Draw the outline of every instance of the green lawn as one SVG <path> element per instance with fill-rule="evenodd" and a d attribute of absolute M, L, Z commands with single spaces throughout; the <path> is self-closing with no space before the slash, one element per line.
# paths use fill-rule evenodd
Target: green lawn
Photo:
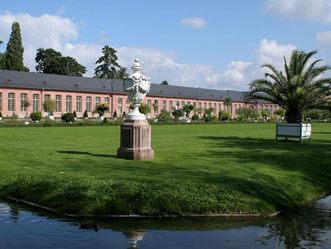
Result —
<path fill-rule="evenodd" d="M 16 128 L 0 128 L 0 195 L 5 196 L 12 196 L 57 209 L 60 212 L 79 214 L 138 214 L 147 215 L 209 213 L 259 213 L 268 214 L 284 209 L 293 208 L 313 200 L 323 194 L 331 191 L 331 124 L 313 124 L 313 139 L 311 143 L 283 142 L 275 142 L 275 124 L 202 124 L 198 125 L 158 125 L 152 127 L 152 144 L 155 154 L 155 161 L 131 161 L 116 158 L 116 152 L 119 145 L 119 126 L 81 127 Z"/>

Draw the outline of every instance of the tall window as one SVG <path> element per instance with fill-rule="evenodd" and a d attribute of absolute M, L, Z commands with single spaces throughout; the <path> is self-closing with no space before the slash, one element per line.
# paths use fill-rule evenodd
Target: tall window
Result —
<path fill-rule="evenodd" d="M 78 112 L 82 112 L 82 96 L 77 96 L 76 99 L 76 111 Z"/>
<path fill-rule="evenodd" d="M 126 111 L 125 109 L 126 113 L 128 113 L 130 112 L 130 105 L 129 98 L 126 98 Z"/>
<path fill-rule="evenodd" d="M 104 100 L 105 103 L 110 104 L 110 97 L 105 97 Z"/>
<path fill-rule="evenodd" d="M 173 101 L 169 101 L 169 110 L 170 112 L 173 108 Z"/>
<path fill-rule="evenodd" d="M 95 100 L 95 106 L 97 107 L 101 102 L 101 98 L 100 97 L 96 97 Z"/>
<path fill-rule="evenodd" d="M 176 101 L 176 109 L 179 109 L 180 105 L 179 101 Z"/>
<path fill-rule="evenodd" d="M 33 94 L 33 112 L 38 112 L 39 110 L 39 94 Z"/>
<path fill-rule="evenodd" d="M 15 94 L 13 93 L 8 93 L 8 111 L 15 111 Z"/>
<path fill-rule="evenodd" d="M 70 112 L 71 114 L 72 110 L 72 96 L 68 96 L 70 95 L 66 96 L 66 112 Z"/>
<path fill-rule="evenodd" d="M 118 98 L 118 109 L 117 107 L 118 111 L 118 115 L 119 113 L 121 115 L 123 110 L 122 103 L 122 98 Z"/>
<path fill-rule="evenodd" d="M 50 100 L 51 99 L 51 95 L 49 94 L 45 94 L 44 96 L 44 100 Z"/>
<path fill-rule="evenodd" d="M 167 105 L 166 100 L 163 100 L 162 103 L 162 109 L 165 110 L 167 109 Z"/>
<path fill-rule="evenodd" d="M 62 96 L 60 95 L 56 95 L 55 102 L 56 100 L 56 110 L 54 111 L 58 112 L 62 112 Z"/>
<path fill-rule="evenodd" d="M 147 100 L 147 104 L 150 108 L 152 104 L 151 103 L 151 99 L 149 99 Z"/>
<path fill-rule="evenodd" d="M 27 94 L 25 93 L 21 93 L 20 109 L 22 111 L 26 112 L 27 110 Z"/>
<path fill-rule="evenodd" d="M 87 96 L 86 99 L 86 110 L 87 112 L 91 112 L 91 106 L 92 98 L 89 96 Z"/>
<path fill-rule="evenodd" d="M 182 100 L 181 105 L 182 109 L 185 104 L 184 100 L 183 102 Z"/>
<path fill-rule="evenodd" d="M 2 111 L 2 92 L 0 92 L 0 111 Z"/>

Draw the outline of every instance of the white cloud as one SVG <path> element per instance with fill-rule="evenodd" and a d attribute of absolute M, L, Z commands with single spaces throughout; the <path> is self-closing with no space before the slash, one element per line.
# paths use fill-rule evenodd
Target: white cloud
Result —
<path fill-rule="evenodd" d="M 248 90 L 247 84 L 257 77 L 261 77 L 262 75 L 259 69 L 260 65 L 266 63 L 271 63 L 277 66 L 282 66 L 284 54 L 288 56 L 295 47 L 294 45 L 280 45 L 276 41 L 272 40 L 263 39 L 256 50 L 256 58 L 255 62 L 241 61 L 231 61 L 224 72 L 217 71 L 212 65 L 204 64 L 191 64 L 178 62 L 175 51 L 166 51 L 155 48 L 141 47 L 128 47 L 124 46 L 116 48 L 119 59 L 119 63 L 123 66 L 130 68 L 135 57 L 139 57 L 141 61 L 145 74 L 151 77 L 153 83 L 158 83 L 165 79 L 171 83 L 169 84 L 196 87 L 205 87 L 221 89 Z M 0 15 L 0 40 L 7 42 L 11 31 L 11 25 L 13 21 L 18 21 L 21 26 L 22 35 L 25 51 L 24 56 L 25 64 L 33 71 L 35 67 L 34 57 L 38 48 L 52 48 L 60 52 L 66 56 L 71 56 L 88 69 L 86 76 L 92 76 L 94 72 L 95 62 L 101 55 L 101 50 L 104 44 L 97 43 L 87 44 L 74 42 L 79 35 L 79 30 L 76 24 L 70 19 L 57 16 L 47 15 L 36 17 L 26 14 L 21 14 L 15 15 L 8 12 Z"/>
<path fill-rule="evenodd" d="M 316 38 L 319 43 L 323 45 L 331 45 L 331 31 L 328 31 L 324 32 L 319 32 L 316 34 Z"/>
<path fill-rule="evenodd" d="M 206 26 L 207 25 L 207 21 L 202 18 L 198 17 L 191 17 L 189 18 L 185 18 L 181 20 L 181 24 L 185 26 L 191 27 L 195 28 L 200 29 Z"/>
<path fill-rule="evenodd" d="M 262 40 L 259 45 L 256 52 L 257 58 L 256 62 L 258 67 L 264 64 L 271 64 L 275 66 L 277 68 L 282 68 L 284 63 L 284 55 L 289 61 L 292 51 L 296 49 L 296 46 L 292 44 L 281 45 L 277 43 L 278 42 L 274 40 L 262 39 Z"/>
<path fill-rule="evenodd" d="M 268 12 L 277 14 L 291 18 L 297 18 L 309 20 L 326 23 L 331 23 L 331 0 L 268 0 L 265 7 Z"/>

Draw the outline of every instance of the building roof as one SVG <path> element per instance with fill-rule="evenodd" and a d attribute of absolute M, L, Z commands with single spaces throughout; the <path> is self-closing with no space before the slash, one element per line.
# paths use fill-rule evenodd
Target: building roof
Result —
<path fill-rule="evenodd" d="M 39 89 L 61 91 L 89 92 L 92 93 L 102 93 L 125 94 L 123 87 L 123 80 L 119 79 L 102 79 L 83 77 L 58 75 L 52 74 L 46 74 L 31 72 L 23 72 L 4 70 L 0 70 L 0 87 L 13 88 L 35 89 Z M 200 100 L 220 100 L 224 101 L 226 98 L 230 97 L 232 101 L 239 102 L 245 102 L 245 92 L 226 90 L 228 91 L 209 89 L 178 86 L 155 84 L 151 84 L 151 89 L 147 96 L 163 97 L 184 98 Z"/>

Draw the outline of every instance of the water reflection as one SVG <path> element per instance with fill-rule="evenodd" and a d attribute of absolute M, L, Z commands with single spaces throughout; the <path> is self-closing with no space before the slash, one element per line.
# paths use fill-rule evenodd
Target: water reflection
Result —
<path fill-rule="evenodd" d="M 70 219 L 53 216 L 28 207 L 23 207 L 14 203 L 0 204 L 0 248 L 137 248 L 192 248 L 282 248 L 289 249 L 304 248 L 308 249 L 331 248 L 331 195 L 311 206 L 299 210 L 286 213 L 276 219 L 263 219 L 250 220 L 207 218 L 131 219 Z"/>

